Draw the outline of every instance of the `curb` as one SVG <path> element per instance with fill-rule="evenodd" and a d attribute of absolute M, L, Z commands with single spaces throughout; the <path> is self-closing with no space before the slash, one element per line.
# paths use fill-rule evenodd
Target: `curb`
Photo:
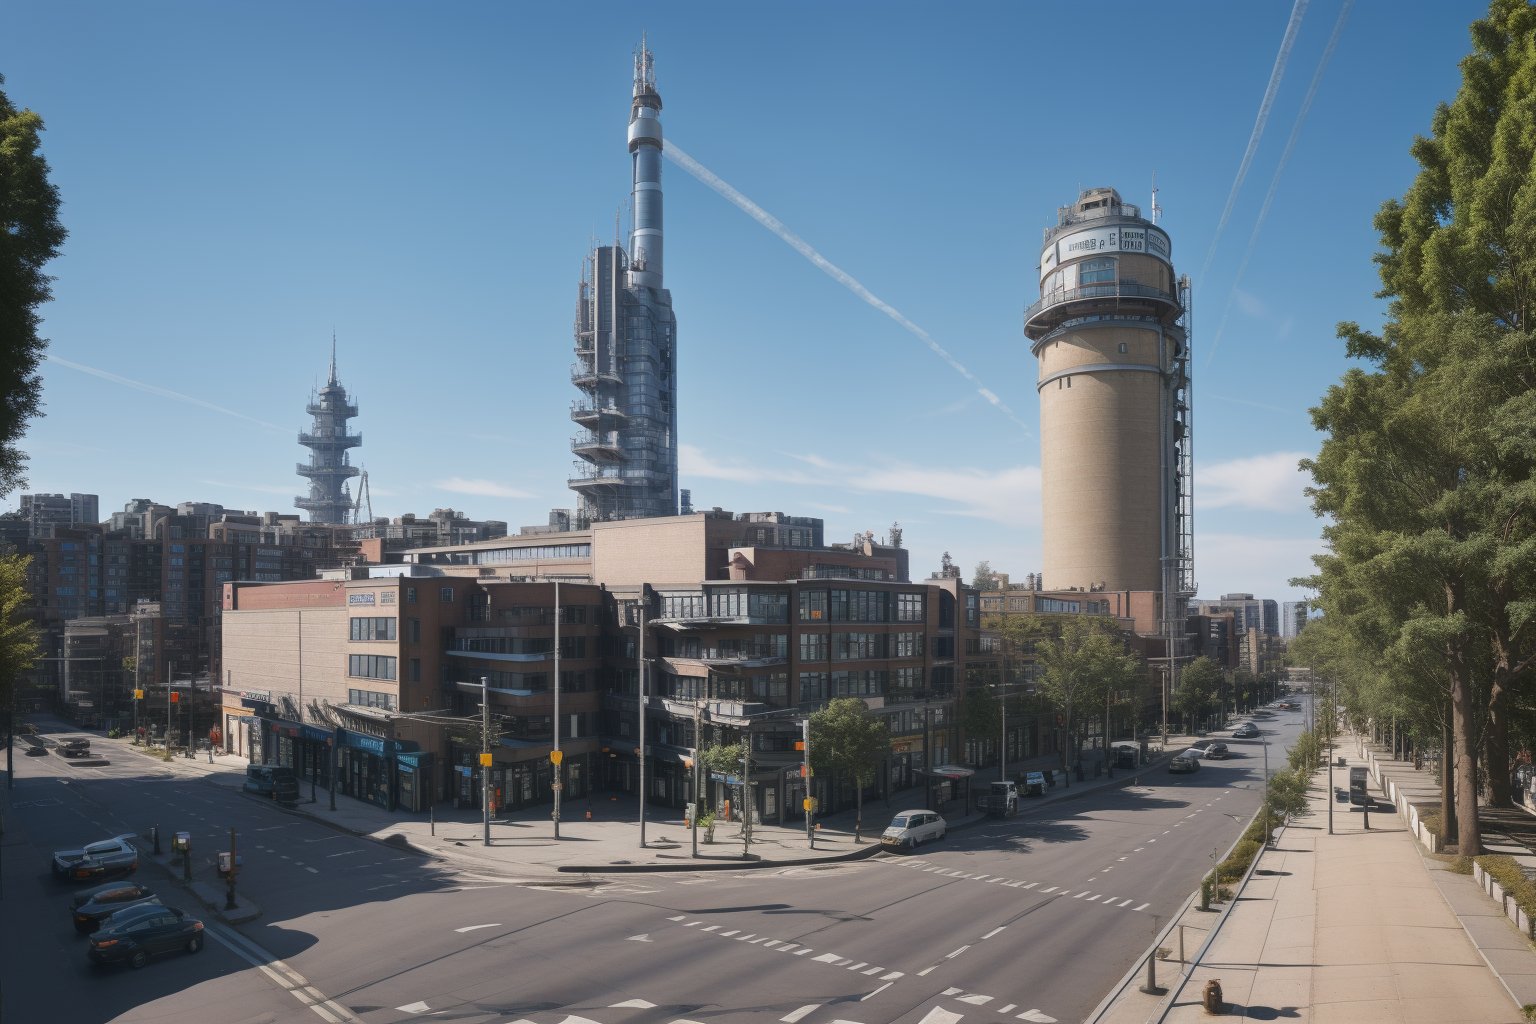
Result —
<path fill-rule="evenodd" d="M 617 864 L 595 865 L 563 865 L 555 869 L 563 873 L 642 873 L 758 869 L 835 863 L 866 859 L 881 851 L 883 846 L 873 841 L 868 848 L 824 857 L 797 858 L 766 860 L 762 859 L 718 861 L 703 863 L 691 860 L 675 864 Z"/>

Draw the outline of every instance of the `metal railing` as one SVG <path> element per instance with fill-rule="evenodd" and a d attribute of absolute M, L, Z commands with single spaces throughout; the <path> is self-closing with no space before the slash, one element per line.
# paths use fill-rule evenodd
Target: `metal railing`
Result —
<path fill-rule="evenodd" d="M 1127 280 L 1080 286 L 1076 288 L 1056 290 L 1043 295 L 1038 301 L 1026 309 L 1024 316 L 1026 324 L 1043 310 L 1065 303 L 1087 299 L 1103 299 L 1146 298 L 1159 300 L 1177 308 L 1179 300 L 1175 294 L 1166 290 Z"/>

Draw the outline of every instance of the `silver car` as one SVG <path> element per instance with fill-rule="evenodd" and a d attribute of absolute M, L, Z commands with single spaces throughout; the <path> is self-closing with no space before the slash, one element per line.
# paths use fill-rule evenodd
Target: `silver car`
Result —
<path fill-rule="evenodd" d="M 103 879 L 119 875 L 126 877 L 138 869 L 138 852 L 132 842 L 134 834 L 126 834 L 114 838 L 93 843 L 79 849 L 55 851 L 53 855 L 53 870 L 56 876 L 73 881 Z"/>
<path fill-rule="evenodd" d="M 926 841 L 942 839 L 947 831 L 947 824 L 941 816 L 934 812 L 923 809 L 901 811 L 894 817 L 890 826 L 882 833 L 881 840 L 882 846 L 911 851 Z"/>

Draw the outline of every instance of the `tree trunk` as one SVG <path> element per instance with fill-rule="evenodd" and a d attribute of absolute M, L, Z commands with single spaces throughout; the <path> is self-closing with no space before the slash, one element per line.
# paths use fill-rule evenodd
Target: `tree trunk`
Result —
<path fill-rule="evenodd" d="M 1455 799 L 1458 821 L 1458 852 L 1463 856 L 1480 856 L 1482 852 L 1478 812 L 1475 763 L 1476 755 L 1472 740 L 1475 717 L 1471 706 L 1472 694 L 1466 666 L 1457 657 L 1453 662 L 1451 673 L 1452 723 L 1456 770 Z"/>
<path fill-rule="evenodd" d="M 1459 833 L 1456 813 L 1454 781 L 1455 777 L 1454 760 L 1452 756 L 1453 745 L 1449 716 L 1444 716 L 1441 725 L 1441 801 L 1442 841 L 1447 844 L 1457 843 Z"/>

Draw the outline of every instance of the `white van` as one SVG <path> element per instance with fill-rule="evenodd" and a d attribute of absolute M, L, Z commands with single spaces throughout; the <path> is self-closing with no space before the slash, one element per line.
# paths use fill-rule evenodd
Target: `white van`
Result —
<path fill-rule="evenodd" d="M 881 840 L 882 846 L 911 851 L 926 841 L 943 839 L 948 825 L 941 816 L 934 812 L 923 809 L 901 811 L 894 817 L 890 826 L 882 833 Z"/>

